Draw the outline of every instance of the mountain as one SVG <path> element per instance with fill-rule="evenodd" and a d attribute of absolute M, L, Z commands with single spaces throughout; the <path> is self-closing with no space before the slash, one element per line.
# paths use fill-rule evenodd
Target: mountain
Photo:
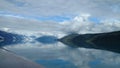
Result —
<path fill-rule="evenodd" d="M 74 48 L 79 47 L 90 48 L 97 49 L 106 50 L 115 52 L 120 53 L 120 31 L 116 31 L 112 32 L 104 33 L 88 34 L 71 34 L 64 37 L 60 39 L 59 40 L 63 43 L 71 47 L 76 47 Z"/>

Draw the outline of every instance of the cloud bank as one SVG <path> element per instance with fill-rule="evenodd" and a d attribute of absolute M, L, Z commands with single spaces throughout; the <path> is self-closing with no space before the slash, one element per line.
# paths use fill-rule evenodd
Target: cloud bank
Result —
<path fill-rule="evenodd" d="M 47 21 L 42 21 L 31 19 L 22 18 L 20 17 L 21 18 L 17 17 L 5 16 L 0 16 L 0 26 L 1 24 L 0 28 L 1 30 L 10 31 L 8 30 L 13 31 L 15 31 L 21 33 L 25 33 L 23 32 L 28 33 L 26 32 L 31 33 L 43 33 L 55 35 L 63 34 L 63 36 L 67 34 L 74 33 L 84 34 L 87 33 L 100 33 L 104 32 L 119 31 L 120 29 L 120 21 L 115 19 L 114 20 L 108 19 L 100 20 L 99 23 L 97 23 L 93 21 L 92 21 L 88 18 L 92 17 L 88 14 L 83 14 L 79 15 L 72 19 L 68 21 L 61 22 Z"/>

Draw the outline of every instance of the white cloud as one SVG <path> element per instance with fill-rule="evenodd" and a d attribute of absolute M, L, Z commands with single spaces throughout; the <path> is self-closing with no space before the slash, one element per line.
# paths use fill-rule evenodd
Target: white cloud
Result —
<path fill-rule="evenodd" d="M 87 33 L 100 33 L 104 32 L 119 31 L 120 29 L 120 20 L 117 20 L 113 19 L 115 20 L 107 19 L 100 20 L 100 23 L 96 23 L 92 21 L 89 20 L 90 15 L 86 14 L 88 15 L 80 15 L 74 18 L 73 20 L 69 21 L 62 22 L 64 27 L 63 28 L 64 31 L 68 33 L 78 33 L 82 34 Z"/>

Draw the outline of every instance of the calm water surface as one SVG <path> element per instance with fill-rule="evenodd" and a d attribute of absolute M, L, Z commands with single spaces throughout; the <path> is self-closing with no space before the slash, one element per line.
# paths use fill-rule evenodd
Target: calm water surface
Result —
<path fill-rule="evenodd" d="M 57 43 L 42 44 L 44 43 L 31 43 L 19 44 L 7 46 L 5 46 L 5 48 L 17 54 L 30 60 L 42 65 L 47 68 L 119 68 L 120 66 L 120 54 L 118 53 L 116 53 L 108 51 L 92 49 L 80 48 L 71 48 L 66 45 L 63 44 L 59 42 L 55 42 Z"/>

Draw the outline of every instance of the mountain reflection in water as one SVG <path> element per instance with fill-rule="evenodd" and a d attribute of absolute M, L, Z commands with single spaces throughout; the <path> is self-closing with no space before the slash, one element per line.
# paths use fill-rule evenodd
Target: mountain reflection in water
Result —
<path fill-rule="evenodd" d="M 3 47 L 10 51 L 11 51 L 20 56 L 22 56 L 30 60 L 32 60 L 32 61 L 42 65 L 46 68 L 108 68 L 106 67 L 113 68 L 119 68 L 120 66 L 120 55 L 119 53 L 109 52 L 111 51 L 93 49 L 77 47 L 78 48 L 72 48 L 68 46 L 61 43 L 62 42 L 57 42 L 57 41 L 56 37 L 50 36 L 43 36 L 42 38 L 42 36 L 37 39 L 34 39 L 40 43 L 28 43 L 30 42 L 26 43 L 13 44 L 6 46 L 1 46 Z M 49 40 L 55 41 L 55 43 L 50 43 L 50 44 L 46 42 L 52 42 Z M 48 39 L 45 38 L 50 38 Z M 43 41 L 42 39 L 43 37 Z M 41 43 L 43 44 L 40 44 Z M 12 46 L 13 45 L 15 46 Z"/>
<path fill-rule="evenodd" d="M 57 42 L 57 37 L 51 36 L 43 36 L 36 39 L 36 40 L 40 42 L 40 43 L 47 44 L 52 44 Z"/>

